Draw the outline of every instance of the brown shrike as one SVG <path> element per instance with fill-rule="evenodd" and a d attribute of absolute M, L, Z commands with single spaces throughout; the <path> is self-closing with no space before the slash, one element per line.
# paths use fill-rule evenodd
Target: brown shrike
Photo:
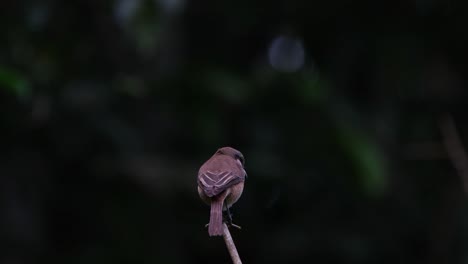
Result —
<path fill-rule="evenodd" d="M 222 211 L 227 209 L 230 222 L 229 208 L 239 199 L 243 191 L 244 182 L 247 175 L 244 166 L 244 158 L 241 152 L 231 147 L 224 147 L 217 150 L 213 156 L 200 167 L 198 174 L 198 192 L 202 200 L 209 205 L 211 205 L 210 220 L 208 228 L 208 232 L 210 236 L 219 236 L 223 235 L 223 216 Z"/>

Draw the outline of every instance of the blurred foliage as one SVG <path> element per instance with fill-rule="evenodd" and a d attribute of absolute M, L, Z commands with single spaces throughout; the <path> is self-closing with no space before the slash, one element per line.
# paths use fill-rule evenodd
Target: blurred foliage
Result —
<path fill-rule="evenodd" d="M 185 263 L 230 262 L 223 240 L 207 236 L 208 207 L 199 200 L 196 189 L 197 168 L 221 146 L 230 145 L 243 151 L 249 176 L 243 197 L 234 208 L 234 221 L 244 228 L 232 232 L 244 263 L 467 263 L 468 228 L 466 200 L 459 175 L 448 158 L 440 134 L 438 117 L 449 112 L 454 118 L 464 143 L 467 139 L 466 113 L 467 3 L 458 0 L 444 1 L 242 1 L 126 0 L 92 1 L 25 0 L 0 3 L 0 143 L 2 157 L 0 167 L 0 242 L 4 245 L 0 263 Z"/>
<path fill-rule="evenodd" d="M 31 91 L 26 79 L 21 77 L 20 75 L 10 70 L 8 70 L 0 68 L 0 83 L 1 87 L 3 87 L 18 97 L 22 98 L 29 96 Z"/>

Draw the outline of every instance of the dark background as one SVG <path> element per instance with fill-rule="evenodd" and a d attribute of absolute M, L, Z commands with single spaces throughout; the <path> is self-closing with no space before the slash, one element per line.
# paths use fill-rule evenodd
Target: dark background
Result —
<path fill-rule="evenodd" d="M 0 2 L 0 244 L 0 264 L 43 263 L 230 263 L 229 255 L 221 238 L 210 238 L 205 228 L 210 210 L 199 200 L 196 190 L 197 168 L 220 147 L 229 145 L 243 151 L 249 176 L 243 196 L 234 208 L 234 221 L 244 229 L 231 231 L 244 263 L 467 263 L 468 214 L 463 184 L 467 166 L 462 146 L 468 139 L 466 118 L 468 23 L 467 2 L 459 0 L 359 1 L 336 0 L 326 1 L 243 1 L 135 0 L 93 1 L 25 0 Z"/>

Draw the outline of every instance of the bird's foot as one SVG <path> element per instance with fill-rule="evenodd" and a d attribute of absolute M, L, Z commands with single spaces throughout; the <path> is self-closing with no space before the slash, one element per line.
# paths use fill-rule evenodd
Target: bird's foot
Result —
<path fill-rule="evenodd" d="M 241 228 L 242 227 L 233 223 L 231 223 L 228 225 L 236 228 L 240 230 Z"/>
<path fill-rule="evenodd" d="M 229 210 L 229 209 L 225 211 L 223 211 L 223 222 L 224 222 L 229 225 L 233 224 L 232 223 L 232 215 Z"/>
<path fill-rule="evenodd" d="M 241 229 L 241 226 L 235 224 L 231 222 L 232 223 L 228 223 L 224 222 L 229 226 L 227 227 L 232 227 L 230 226 L 237 228 L 237 229 Z M 208 228 L 209 227 L 209 223 L 208 222 L 205 226 L 205 228 Z"/>
<path fill-rule="evenodd" d="M 241 229 L 241 227 L 240 226 L 233 223 L 232 219 L 232 215 L 229 210 L 229 209 L 223 212 L 223 222 L 227 224 L 228 227 L 232 227 L 230 226 L 237 228 L 237 229 Z"/>

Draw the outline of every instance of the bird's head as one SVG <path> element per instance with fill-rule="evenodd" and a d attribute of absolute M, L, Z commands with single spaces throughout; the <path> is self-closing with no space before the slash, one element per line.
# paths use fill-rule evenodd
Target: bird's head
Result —
<path fill-rule="evenodd" d="M 241 166 L 242 167 L 244 167 L 245 161 L 243 154 L 239 151 L 231 147 L 223 147 L 219 149 L 218 149 L 216 153 L 214 154 L 221 155 L 226 155 L 231 157 L 235 159 Z"/>

